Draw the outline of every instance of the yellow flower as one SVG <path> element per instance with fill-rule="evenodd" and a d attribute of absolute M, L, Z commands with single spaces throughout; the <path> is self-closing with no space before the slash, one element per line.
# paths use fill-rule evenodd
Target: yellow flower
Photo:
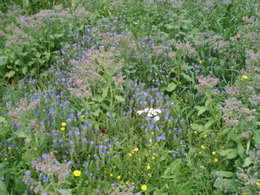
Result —
<path fill-rule="evenodd" d="M 207 138 L 207 134 L 205 134 L 204 133 L 203 138 Z"/>
<path fill-rule="evenodd" d="M 132 154 L 130 153 L 127 154 L 129 155 L 127 156 L 132 157 Z"/>
<path fill-rule="evenodd" d="M 214 151 L 213 150 L 212 155 L 216 155 L 216 152 Z"/>
<path fill-rule="evenodd" d="M 144 192 L 145 191 L 147 190 L 147 185 L 142 185 L 141 188 Z"/>
<path fill-rule="evenodd" d="M 260 182 L 258 182 L 254 183 L 258 186 L 260 186 Z"/>
<path fill-rule="evenodd" d="M 13 148 L 9 147 L 8 146 L 8 150 L 11 150 Z"/>
<path fill-rule="evenodd" d="M 246 79 L 244 80 L 248 79 L 248 76 L 244 75 L 243 74 L 242 79 Z"/>
<path fill-rule="evenodd" d="M 238 33 L 236 36 L 238 37 L 236 38 L 240 38 L 241 36 L 242 35 Z"/>
<path fill-rule="evenodd" d="M 154 135 L 154 132 L 151 132 L 152 135 Z"/>
<path fill-rule="evenodd" d="M 130 183 L 127 181 L 124 183 L 127 185 Z"/>
<path fill-rule="evenodd" d="M 154 158 L 156 157 L 152 156 L 152 160 L 156 159 Z"/>
<path fill-rule="evenodd" d="M 244 192 L 240 195 L 248 195 L 246 194 L 248 193 Z"/>
<path fill-rule="evenodd" d="M 81 175 L 81 171 L 77 170 L 76 169 L 73 173 L 75 177 L 76 176 L 77 177 Z"/>
<path fill-rule="evenodd" d="M 110 177 L 113 177 L 113 174 L 111 172 Z"/>
<path fill-rule="evenodd" d="M 203 153 L 201 151 L 197 153 L 200 155 Z"/>
<path fill-rule="evenodd" d="M 3 159 L 6 161 L 9 159 L 5 158 Z"/>
<path fill-rule="evenodd" d="M 117 179 L 120 180 L 121 178 L 121 176 L 117 176 Z"/>
<path fill-rule="evenodd" d="M 149 177 L 153 177 L 152 176 L 149 172 L 148 175 Z"/>
<path fill-rule="evenodd" d="M 134 150 L 135 152 L 139 151 L 139 148 L 137 146 Z"/>
<path fill-rule="evenodd" d="M 205 145 L 201 145 L 201 149 L 206 149 L 206 146 Z"/>
<path fill-rule="evenodd" d="M 202 64 L 202 60 L 199 60 L 199 64 Z"/>
<path fill-rule="evenodd" d="M 149 155 L 145 153 L 144 155 L 147 156 Z"/>
<path fill-rule="evenodd" d="M 150 170 L 151 169 L 150 165 L 148 165 L 146 166 L 147 170 Z"/>
<path fill-rule="evenodd" d="M 63 127 L 67 126 L 68 125 L 64 122 L 62 122 L 61 125 Z"/>
<path fill-rule="evenodd" d="M 220 160 L 218 158 L 214 158 L 213 162 L 218 162 Z"/>
<path fill-rule="evenodd" d="M 65 127 L 61 127 L 60 130 L 63 131 L 65 130 Z"/>
<path fill-rule="evenodd" d="M 194 134 L 198 134 L 198 130 L 197 132 L 195 129 Z"/>

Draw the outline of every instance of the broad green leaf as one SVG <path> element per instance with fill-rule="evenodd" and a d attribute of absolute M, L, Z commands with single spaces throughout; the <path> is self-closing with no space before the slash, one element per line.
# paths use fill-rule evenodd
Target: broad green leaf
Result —
<path fill-rule="evenodd" d="M 220 177 L 229 177 L 227 178 L 232 177 L 235 175 L 233 172 L 221 171 L 214 171 L 211 173 L 215 176 Z"/>
<path fill-rule="evenodd" d="M 245 149 L 241 143 L 238 143 L 237 146 L 237 152 L 238 154 L 241 158 L 244 157 L 245 153 Z"/>
<path fill-rule="evenodd" d="M 0 122 L 4 122 L 5 124 L 6 120 L 4 117 L 3 117 L 0 117 Z"/>
<path fill-rule="evenodd" d="M 169 30 L 174 29 L 174 25 L 170 24 L 166 24 L 165 27 L 165 28 Z"/>
<path fill-rule="evenodd" d="M 13 70 L 10 71 L 5 74 L 5 77 L 10 78 L 14 76 L 15 75 L 15 71 Z"/>
<path fill-rule="evenodd" d="M 207 129 L 215 122 L 214 119 L 209 120 L 204 126 L 206 130 Z"/>
<path fill-rule="evenodd" d="M 115 99 L 119 102 L 124 102 L 126 100 L 121 96 L 115 95 Z"/>
<path fill-rule="evenodd" d="M 198 111 L 198 116 L 199 116 L 206 111 L 207 111 L 207 108 L 203 106 L 195 106 L 195 109 L 199 110 Z"/>
<path fill-rule="evenodd" d="M 164 89 L 169 92 L 175 91 L 173 90 L 178 86 L 174 83 L 172 82 Z"/>
<path fill-rule="evenodd" d="M 182 76 L 188 81 L 192 82 L 193 80 L 191 77 L 184 73 L 182 73 Z"/>
<path fill-rule="evenodd" d="M 243 167 L 247 167 L 251 165 L 253 163 L 250 157 L 247 157 L 244 161 Z"/>
<path fill-rule="evenodd" d="M 204 125 L 195 124 L 191 124 L 191 128 L 194 130 L 198 130 L 200 132 L 204 131 L 205 129 Z"/>
<path fill-rule="evenodd" d="M 236 149 L 228 149 L 224 150 L 220 150 L 219 153 L 221 156 L 224 156 L 228 159 L 233 159 L 237 156 L 237 152 Z"/>

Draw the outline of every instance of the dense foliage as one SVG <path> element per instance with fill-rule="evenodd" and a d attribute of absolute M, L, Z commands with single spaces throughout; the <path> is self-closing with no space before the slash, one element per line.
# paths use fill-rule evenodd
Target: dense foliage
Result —
<path fill-rule="evenodd" d="M 0 125 L 0 194 L 40 194 L 44 195 L 73 194 L 153 194 L 157 195 L 230 194 L 254 195 L 260 193 L 260 149 L 259 114 L 260 94 L 259 5 L 254 0 L 186 0 L 70 0 L 8 1 L 4 0 L 1 7 L 0 20 L 0 94 L 1 98 Z"/>

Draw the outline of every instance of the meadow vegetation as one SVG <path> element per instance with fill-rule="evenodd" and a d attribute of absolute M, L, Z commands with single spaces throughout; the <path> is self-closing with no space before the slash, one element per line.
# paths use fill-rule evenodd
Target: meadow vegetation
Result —
<path fill-rule="evenodd" d="M 152 194 L 157 195 L 254 195 L 260 193 L 260 105 L 260 77 L 259 4 L 253 0 L 71 0 L 3 0 L 0 4 L 0 108 L 0 195 L 25 195 L 29 194 L 52 195 L 93 195 L 97 194 L 118 195 Z"/>

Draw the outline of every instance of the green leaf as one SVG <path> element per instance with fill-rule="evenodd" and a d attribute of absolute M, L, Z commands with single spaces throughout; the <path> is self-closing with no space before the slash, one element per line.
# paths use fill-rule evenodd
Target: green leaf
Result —
<path fill-rule="evenodd" d="M 182 73 L 182 76 L 188 81 L 193 82 L 193 79 L 191 77 L 184 73 Z"/>
<path fill-rule="evenodd" d="M 247 167 L 251 165 L 253 163 L 250 157 L 247 157 L 244 161 L 243 167 Z"/>
<path fill-rule="evenodd" d="M 219 154 L 222 156 L 226 157 L 228 159 L 233 159 L 237 156 L 237 152 L 236 149 L 225 149 L 227 150 L 223 150 L 219 151 Z"/>
<path fill-rule="evenodd" d="M 174 29 L 174 25 L 170 24 L 166 24 L 165 27 L 165 28 L 169 30 Z"/>
<path fill-rule="evenodd" d="M 213 119 L 209 120 L 204 126 L 206 130 L 207 129 L 213 124 L 214 124 L 215 120 Z"/>
<path fill-rule="evenodd" d="M 194 130 L 199 130 L 197 131 L 201 132 L 205 130 L 205 128 L 203 125 L 195 124 L 191 124 L 191 128 Z"/>
<path fill-rule="evenodd" d="M 15 75 L 15 71 L 14 70 L 10 70 L 12 71 L 7 72 L 4 77 L 10 78 L 14 76 Z"/>
<path fill-rule="evenodd" d="M 0 66 L 3 66 L 7 64 L 8 60 L 8 58 L 4 56 L 1 56 L 0 59 Z"/>
<path fill-rule="evenodd" d="M 237 145 L 237 152 L 240 157 L 243 158 L 245 154 L 245 149 L 241 143 L 239 142 Z"/>
<path fill-rule="evenodd" d="M 205 112 L 206 110 L 207 112 L 207 108 L 203 106 L 195 106 L 195 109 L 199 110 L 198 111 L 198 116 L 199 116 Z"/>
<path fill-rule="evenodd" d="M 121 96 L 115 95 L 115 99 L 119 102 L 124 102 L 126 100 Z"/>
<path fill-rule="evenodd" d="M 173 161 L 167 168 L 164 172 L 164 174 L 160 177 L 165 178 L 172 178 L 176 176 L 175 173 L 179 171 L 181 168 L 182 164 L 182 160 L 181 159 L 177 159 Z"/>
<path fill-rule="evenodd" d="M 172 82 L 164 89 L 169 92 L 175 91 L 173 90 L 178 86 L 174 83 Z"/>
<path fill-rule="evenodd" d="M 211 173 L 215 176 L 220 177 L 228 177 L 226 178 L 233 177 L 235 174 L 233 172 L 221 171 L 214 171 Z"/>
<path fill-rule="evenodd" d="M 214 183 L 214 187 L 220 189 L 222 189 L 223 191 L 223 189 L 228 192 L 238 192 L 238 188 L 240 184 L 232 179 L 222 179 L 220 180 L 216 180 Z"/>
<path fill-rule="evenodd" d="M 0 117 L 0 122 L 6 123 L 6 119 L 4 117 Z"/>

